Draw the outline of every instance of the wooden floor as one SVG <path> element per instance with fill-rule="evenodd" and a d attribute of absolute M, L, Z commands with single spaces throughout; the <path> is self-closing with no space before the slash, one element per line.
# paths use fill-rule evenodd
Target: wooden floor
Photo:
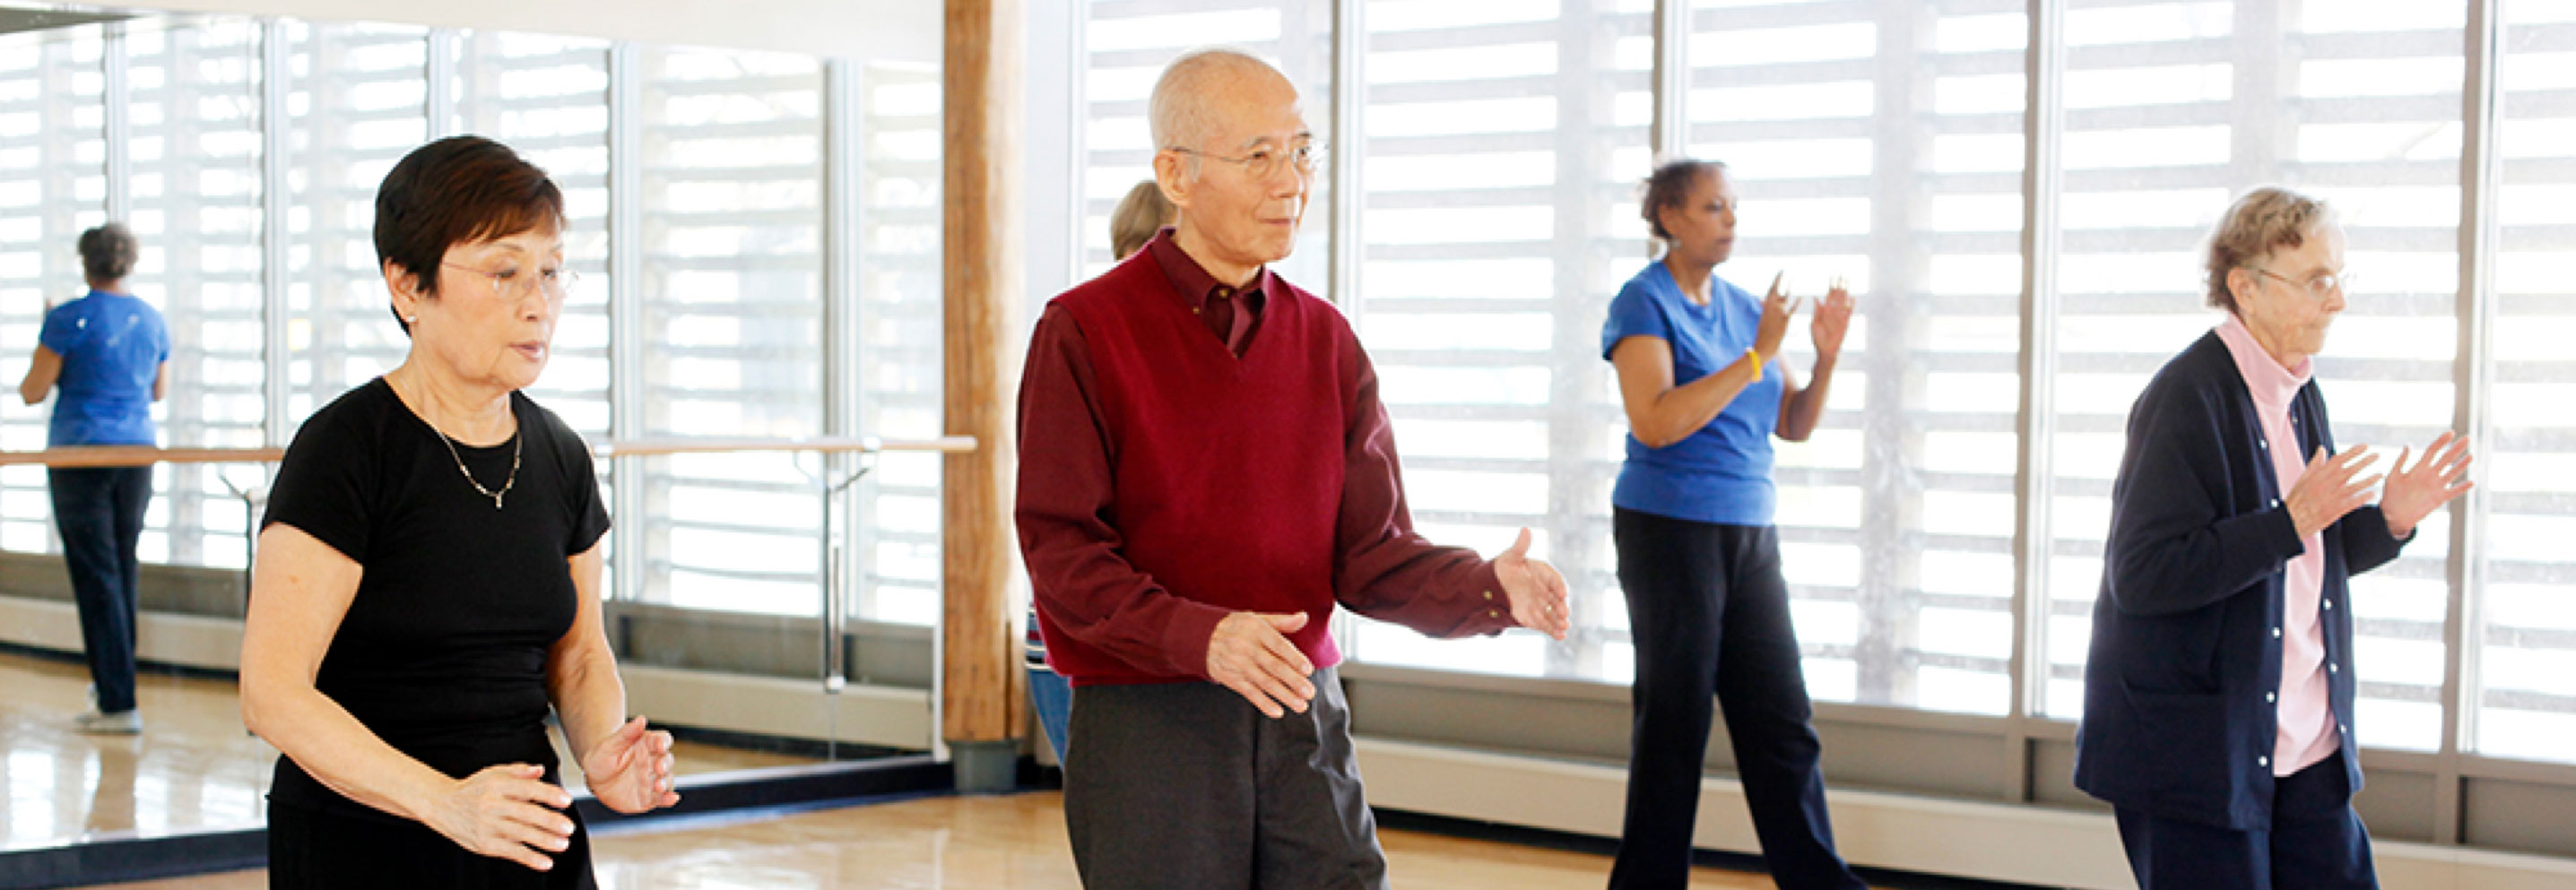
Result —
<path fill-rule="evenodd" d="M 812 812 L 721 826 L 657 832 L 631 831 L 596 839 L 597 872 L 602 890 L 914 890 L 1075 890 L 1079 884 L 1066 842 L 1059 794 L 1042 792 L 992 797 L 943 797 Z M 1604 885 L 1609 861 L 1602 856 L 1388 830 L 1382 837 L 1395 887 L 1416 890 L 1593 890 Z M 136 890 L 257 890 L 266 886 L 264 872 L 248 872 L 115 886 Z M 1699 869 L 1688 886 L 1702 890 L 1744 890 L 1773 887 L 1767 876 Z"/>
<path fill-rule="evenodd" d="M 242 729 L 234 687 L 229 681 L 148 673 L 138 681 L 146 732 L 137 737 L 90 737 L 71 731 L 71 717 L 84 707 L 87 670 L 69 661 L 0 654 L 0 849 L 58 845 L 100 835 L 256 825 L 276 752 Z M 683 828 L 613 832 L 597 839 L 597 871 L 603 890 L 802 890 L 806 888 L 984 888 L 1020 890 L 1079 887 L 1065 837 L 1060 797 L 1050 792 L 992 797 L 942 797 L 727 822 L 690 821 Z M 1397 887 L 1431 890 L 1545 890 L 1601 887 L 1609 868 L 1605 857 L 1389 830 L 1382 835 Z M 679 771 L 697 773 L 810 761 L 781 755 L 683 743 Z M 253 871 L 122 886 L 160 890 L 244 890 L 265 887 L 265 873 Z M 1763 876 L 1702 869 L 1691 881 L 1694 888 L 1771 887 Z"/>
<path fill-rule="evenodd" d="M 230 681 L 147 672 L 138 677 L 138 701 L 146 726 L 141 736 L 89 736 L 72 731 L 72 718 L 86 707 L 87 671 L 80 663 L 0 652 L 0 762 L 0 850 L 59 845 L 84 837 L 133 832 L 149 833 L 249 826 L 258 822 L 277 752 L 243 729 L 235 686 Z M 691 775 L 756 767 L 815 762 L 807 758 L 684 742 L 675 747 L 677 772 Z M 566 782 L 579 789 L 579 770 L 566 770 Z"/>

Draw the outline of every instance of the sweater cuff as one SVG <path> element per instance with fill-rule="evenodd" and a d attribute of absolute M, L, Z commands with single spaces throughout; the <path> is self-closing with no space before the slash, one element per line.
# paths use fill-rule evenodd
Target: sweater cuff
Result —
<path fill-rule="evenodd" d="M 1473 587 L 1462 591 L 1460 601 L 1470 610 L 1458 630 L 1458 635 L 1492 635 L 1519 625 L 1513 616 L 1511 603 L 1499 577 L 1496 560 L 1486 560 L 1464 580 Z"/>
<path fill-rule="evenodd" d="M 2263 513 L 2256 524 L 2271 551 L 2279 556 L 2282 561 L 2294 559 L 2305 553 L 2306 544 L 2298 534 L 2295 523 L 2288 506 L 2284 505 Z"/>
<path fill-rule="evenodd" d="M 1207 654 L 1216 626 L 1233 611 L 1201 602 L 1180 600 L 1164 631 L 1161 649 L 1170 661 L 1170 670 L 1195 678 L 1208 679 Z"/>

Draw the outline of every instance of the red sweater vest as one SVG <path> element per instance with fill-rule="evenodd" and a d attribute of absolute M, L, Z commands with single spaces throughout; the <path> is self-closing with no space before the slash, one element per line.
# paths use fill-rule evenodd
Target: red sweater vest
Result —
<path fill-rule="evenodd" d="M 1308 613 L 1311 621 L 1290 639 L 1320 668 L 1338 663 L 1339 654 L 1327 631 L 1335 601 L 1336 526 L 1343 487 L 1348 382 L 1341 379 L 1343 353 L 1358 346 L 1336 308 L 1290 285 L 1267 295 L 1259 329 L 1242 358 L 1235 357 L 1185 305 L 1151 256 L 1142 252 L 1054 300 L 1079 326 L 1088 349 L 1116 487 L 1111 522 L 1121 535 L 1123 558 L 1174 596 L 1235 610 Z M 1050 663 L 1078 684 L 1167 682 L 1194 679 L 1132 664 L 1045 626 Z"/>

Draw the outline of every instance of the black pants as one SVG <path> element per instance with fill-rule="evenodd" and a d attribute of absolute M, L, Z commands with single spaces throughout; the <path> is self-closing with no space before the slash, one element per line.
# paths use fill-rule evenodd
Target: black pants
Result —
<path fill-rule="evenodd" d="M 269 873 L 271 890 L 346 890 L 353 887 L 398 890 L 596 890 L 587 832 L 577 811 L 565 810 L 576 826 L 565 851 L 549 854 L 553 867 L 542 873 L 511 861 L 470 852 L 423 824 L 380 817 L 350 815 L 272 804 L 268 815 Z"/>
<path fill-rule="evenodd" d="M 85 649 L 102 713 L 129 712 L 135 708 L 135 634 L 139 565 L 136 549 L 151 491 L 151 467 L 49 469 L 49 488 L 82 630 Z"/>
<path fill-rule="evenodd" d="M 1613 888 L 1678 888 L 1685 887 L 1712 711 L 1721 708 L 1766 866 L 1782 888 L 1865 888 L 1835 851 L 1819 763 L 1821 746 L 1815 733 L 1774 528 L 1708 524 L 1618 508 L 1613 514 L 1619 578 L 1628 604 L 1635 650 L 1634 719 L 1623 836 L 1608 884 Z"/>
<path fill-rule="evenodd" d="M 1073 694 L 1064 805 L 1071 845 L 1085 887 L 1100 890 L 1386 890 L 1386 865 L 1364 797 L 1350 738 L 1347 705 L 1335 671 L 1327 667 L 1311 676 L 1317 692 L 1307 712 L 1269 719 L 1228 688 L 1204 682 L 1076 687 Z"/>
<path fill-rule="evenodd" d="M 2366 829 L 2352 807 L 2343 750 L 2275 783 L 2272 822 L 2268 830 L 2239 831 L 2217 826 L 2159 817 L 2127 807 L 2114 810 L 2130 864 L 2142 890 L 2367 890 L 2378 887 Z"/>

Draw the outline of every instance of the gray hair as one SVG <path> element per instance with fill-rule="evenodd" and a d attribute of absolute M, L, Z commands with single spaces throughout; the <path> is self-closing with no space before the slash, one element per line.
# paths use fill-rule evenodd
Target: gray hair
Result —
<path fill-rule="evenodd" d="M 1154 85 L 1149 102 L 1149 124 L 1156 151 L 1178 147 L 1200 150 L 1212 127 L 1208 86 L 1228 79 L 1267 74 L 1286 82 L 1285 76 L 1267 62 L 1243 50 L 1227 47 L 1207 47 L 1186 51 L 1168 63 Z"/>
<path fill-rule="evenodd" d="M 110 223 L 84 231 L 79 237 L 77 244 L 82 257 L 86 277 L 95 281 L 118 281 L 128 276 L 136 264 L 139 254 L 138 240 L 124 224 L 117 222 Z"/>
<path fill-rule="evenodd" d="M 2334 222 L 2333 210 L 2322 200 L 2279 186 L 2263 186 L 2244 194 L 2231 206 L 2211 236 L 2205 260 L 2207 305 L 2235 312 L 2238 308 L 2227 280 L 2232 269 L 2246 268 L 2275 249 L 2297 249 L 2320 227 Z"/>

